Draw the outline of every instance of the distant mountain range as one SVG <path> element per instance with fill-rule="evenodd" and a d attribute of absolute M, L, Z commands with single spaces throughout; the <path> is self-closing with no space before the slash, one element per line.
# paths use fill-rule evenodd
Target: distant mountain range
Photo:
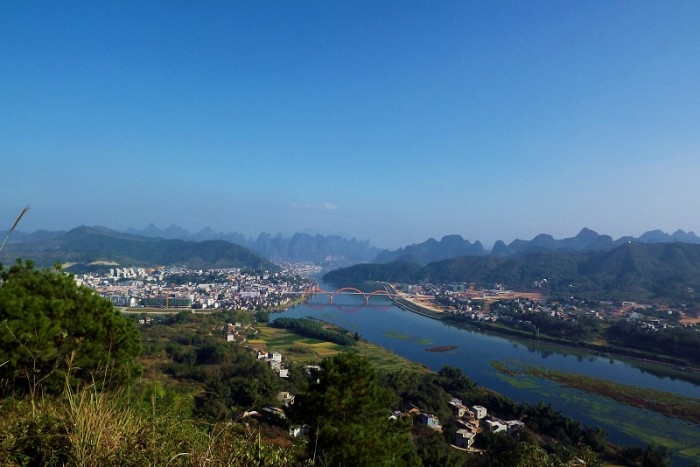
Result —
<path fill-rule="evenodd" d="M 490 256 L 505 258 L 529 252 L 542 251 L 576 252 L 599 251 L 608 251 L 627 243 L 653 244 L 678 242 L 693 244 L 700 244 L 700 238 L 695 233 L 678 230 L 671 235 L 658 230 L 648 231 L 638 238 L 630 237 L 623 237 L 616 240 L 607 235 L 601 235 L 590 229 L 584 228 L 574 237 L 559 239 L 554 239 L 551 235 L 541 234 L 528 241 L 517 239 L 507 245 L 502 241 L 498 240 L 490 251 L 485 250 L 479 241 L 472 243 L 458 235 L 449 235 L 444 237 L 439 241 L 431 238 L 422 243 L 410 245 L 393 251 L 385 250 L 375 258 L 374 263 L 406 262 L 424 265 L 438 261 L 463 256 Z"/>
<path fill-rule="evenodd" d="M 66 232 L 56 232 L 38 231 L 31 234 L 13 233 L 12 242 L 8 243 L 0 255 L 0 260 L 6 264 L 17 258 L 34 261 L 37 265 L 48 266 L 55 264 L 71 264 L 72 270 L 83 270 L 89 266 L 98 268 L 102 265 L 137 266 L 184 266 L 193 268 L 228 267 L 274 270 L 279 269 L 276 265 L 260 255 L 242 246 L 221 240 L 193 241 L 174 239 L 153 238 L 120 232 L 101 227 L 91 227 L 81 226 Z"/>
<path fill-rule="evenodd" d="M 431 238 L 419 244 L 413 244 L 393 251 L 385 250 L 376 257 L 373 262 L 378 263 L 386 263 L 400 261 L 420 264 L 424 265 L 436 261 L 463 256 L 484 256 L 488 254 L 481 243 L 477 240 L 474 244 L 458 235 L 448 235 L 443 237 L 440 241 Z"/>
<path fill-rule="evenodd" d="M 551 247 L 551 242 L 542 242 L 525 251 L 505 257 L 484 255 L 453 258 L 422 265 L 409 262 L 397 262 L 378 264 L 361 264 L 329 272 L 324 277 L 325 281 L 339 285 L 356 284 L 366 281 L 384 281 L 414 283 L 425 281 L 437 283 L 475 283 L 480 286 L 502 284 L 510 288 L 541 290 L 554 295 L 601 299 L 636 300 L 660 300 L 678 304 L 700 304 L 700 245 L 676 242 L 648 244 L 630 241 L 611 249 L 586 250 L 582 245 L 578 251 L 542 247 L 542 243 Z"/>
<path fill-rule="evenodd" d="M 167 239 L 179 239 L 197 241 L 222 240 L 237 244 L 256 252 L 272 261 L 293 262 L 310 262 L 333 267 L 337 267 L 371 261 L 381 250 L 370 245 L 368 240 L 360 241 L 354 238 L 349 240 L 336 235 L 312 235 L 305 233 L 296 233 L 290 238 L 286 238 L 279 234 L 273 236 L 267 233 L 261 233 L 256 239 L 248 238 L 239 233 L 224 233 L 216 232 L 208 227 L 194 234 L 181 227 L 173 225 L 165 229 L 161 229 L 150 223 L 144 230 L 128 229 L 127 233 L 149 237 L 157 237 Z"/>
<path fill-rule="evenodd" d="M 540 252 L 582 253 L 610 251 L 622 245 L 631 243 L 648 244 L 680 242 L 690 244 L 700 244 L 700 238 L 694 233 L 681 230 L 668 234 L 658 230 L 646 232 L 638 238 L 624 237 L 614 240 L 609 235 L 601 235 L 585 227 L 575 237 L 558 239 L 546 234 L 539 235 L 530 240 L 515 240 L 508 244 L 498 240 L 489 252 L 479 241 L 472 243 L 458 235 L 447 235 L 439 241 L 432 239 L 395 250 L 381 250 L 370 245 L 368 241 L 349 240 L 339 236 L 299 233 L 288 238 L 263 232 L 256 238 L 247 238 L 239 233 L 222 233 L 206 228 L 194 234 L 176 225 L 161 229 L 151 224 L 142 230 L 132 229 L 120 232 L 101 227 L 79 227 L 68 232 L 40 230 L 30 233 L 14 231 L 0 258 L 4 262 L 13 255 L 34 260 L 41 264 L 63 263 L 67 262 L 84 263 L 107 260 L 124 264 L 185 264 L 195 267 L 210 267 L 218 265 L 243 265 L 252 266 L 262 258 L 278 262 L 310 262 L 323 265 L 327 269 L 338 268 L 360 263 L 381 263 L 402 262 L 423 266 L 440 261 L 463 257 L 513 258 L 527 253 Z"/>

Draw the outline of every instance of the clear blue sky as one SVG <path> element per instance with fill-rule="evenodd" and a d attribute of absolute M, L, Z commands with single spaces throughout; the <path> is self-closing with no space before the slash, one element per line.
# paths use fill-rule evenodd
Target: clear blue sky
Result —
<path fill-rule="evenodd" d="M 453 233 L 484 242 L 531 238 L 544 231 L 560 238 L 575 235 L 583 226 L 617 237 L 657 228 L 670 232 L 679 228 L 700 232 L 700 1 L 244 1 L 119 1 L 115 2 L 2 0 L 0 4 L 0 220 L 8 228 L 25 204 L 33 206 L 18 229 L 69 229 L 82 224 L 122 229 L 176 224 L 193 231 L 204 228 L 245 234 L 311 232 L 369 239 L 373 245 L 393 248 Z"/>

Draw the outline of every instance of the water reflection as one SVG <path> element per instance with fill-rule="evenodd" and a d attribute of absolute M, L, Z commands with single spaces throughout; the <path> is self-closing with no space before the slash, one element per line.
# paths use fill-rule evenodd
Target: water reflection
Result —
<path fill-rule="evenodd" d="M 617 359 L 610 355 L 594 355 L 586 351 L 530 340 L 524 340 L 487 334 L 473 329 L 437 321 L 394 307 L 389 300 L 372 302 L 366 305 L 361 297 L 337 296 L 332 304 L 325 299 L 315 299 L 288 312 L 289 317 L 316 317 L 358 332 L 362 338 L 382 346 L 402 356 L 424 364 L 435 371 L 446 365 L 458 367 L 478 384 L 492 389 L 520 402 L 536 404 L 543 400 L 549 402 L 569 416 L 591 426 L 599 426 L 610 433 L 610 441 L 623 445 L 635 444 L 642 447 L 646 442 L 666 443 L 678 451 L 689 446 L 700 446 L 700 435 L 696 426 L 651 412 L 623 405 L 607 398 L 560 386 L 554 382 L 533 377 L 504 375 L 494 368 L 493 362 L 504 362 L 515 367 L 545 367 L 559 371 L 606 379 L 626 385 L 644 387 L 700 398 L 700 385 L 683 380 L 681 371 L 675 370 L 678 374 L 672 374 L 673 367 L 659 367 L 646 362 Z M 456 345 L 455 349 L 448 352 L 426 352 L 426 347 Z"/>

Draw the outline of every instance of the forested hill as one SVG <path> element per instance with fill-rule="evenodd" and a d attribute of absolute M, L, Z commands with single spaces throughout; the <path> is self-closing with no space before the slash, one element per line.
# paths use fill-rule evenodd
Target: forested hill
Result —
<path fill-rule="evenodd" d="M 200 268 L 220 267 L 263 268 L 267 270 L 278 270 L 277 266 L 259 255 L 241 246 L 222 240 L 204 241 L 200 242 L 169 239 L 151 238 L 122 233 L 102 227 L 90 227 L 82 226 L 58 235 L 31 241 L 13 242 L 6 245 L 0 257 L 0 262 L 9 263 L 18 257 L 33 261 L 39 265 L 75 263 L 79 266 L 97 262 L 115 263 L 121 266 L 138 266 L 173 265 Z"/>
<path fill-rule="evenodd" d="M 364 281 L 416 282 L 425 281 L 437 283 L 474 283 L 485 286 L 501 283 L 511 288 L 532 289 L 538 286 L 553 294 L 565 294 L 593 298 L 641 300 L 646 299 L 676 300 L 686 302 L 700 302 L 700 245 L 679 243 L 651 244 L 627 243 L 610 251 L 588 252 L 577 252 L 537 251 L 507 258 L 499 258 L 490 256 L 472 257 L 463 257 L 436 262 L 423 266 L 413 263 L 399 262 L 387 264 L 363 264 L 328 272 L 323 280 L 336 284 L 354 284 Z"/>

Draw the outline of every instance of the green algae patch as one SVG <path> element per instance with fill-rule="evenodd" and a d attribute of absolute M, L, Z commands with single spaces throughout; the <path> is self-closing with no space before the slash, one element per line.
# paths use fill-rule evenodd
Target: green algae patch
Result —
<path fill-rule="evenodd" d="M 526 390 L 536 389 L 541 390 L 543 386 L 540 379 L 538 382 L 537 378 L 532 377 L 519 370 L 509 366 L 503 362 L 495 360 L 491 361 L 491 366 L 498 371 L 499 378 L 503 380 L 513 387 L 521 389 L 528 389 Z"/>
<path fill-rule="evenodd" d="M 384 333 L 384 335 L 390 338 L 400 340 L 413 340 L 413 336 L 409 334 L 395 331 L 388 331 Z"/>
<path fill-rule="evenodd" d="M 444 352 L 449 352 L 457 348 L 457 346 L 455 345 L 446 345 L 448 346 L 444 346 L 430 347 L 425 349 L 426 351 L 431 352 L 439 352 L 437 353 Z"/>
<path fill-rule="evenodd" d="M 564 386 L 610 398 L 623 404 L 656 412 L 667 416 L 700 424 L 700 399 L 687 397 L 667 392 L 646 388 L 625 385 L 607 380 L 593 377 L 556 371 L 549 369 L 534 367 L 528 367 L 522 371 L 532 376 L 550 380 Z"/>
<path fill-rule="evenodd" d="M 519 376 L 523 374 L 523 371 L 508 366 L 503 362 L 495 360 L 491 361 L 491 366 L 500 373 L 505 375 L 512 376 Z"/>
<path fill-rule="evenodd" d="M 423 338 L 419 338 L 410 334 L 396 331 L 388 331 L 383 334 L 390 338 L 399 340 L 408 341 L 421 345 L 426 346 L 433 344 L 429 339 Z"/>

